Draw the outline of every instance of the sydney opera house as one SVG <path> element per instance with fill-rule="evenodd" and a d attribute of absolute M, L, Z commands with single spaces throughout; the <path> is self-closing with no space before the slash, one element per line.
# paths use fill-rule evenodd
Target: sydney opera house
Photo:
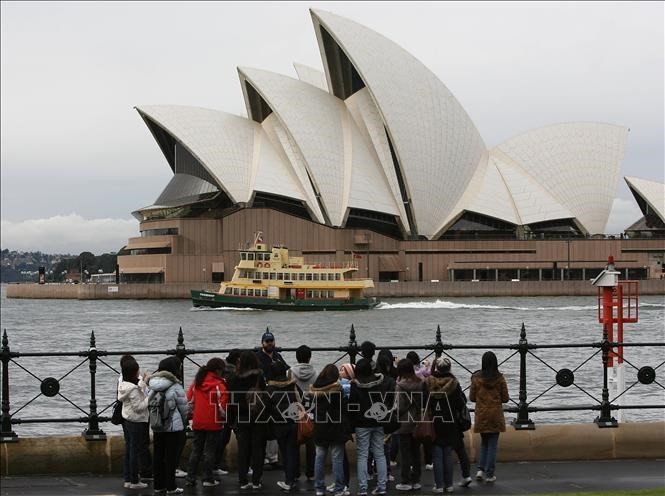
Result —
<path fill-rule="evenodd" d="M 133 212 L 140 222 L 140 236 L 130 239 L 117 258 L 124 282 L 214 282 L 230 278 L 242 247 L 261 229 L 268 244 L 282 244 L 311 261 L 329 262 L 353 259 L 359 263 L 359 276 L 381 281 L 515 281 L 587 279 L 599 273 L 611 253 L 627 278 L 658 278 L 663 270 L 663 248 L 654 238 L 664 235 L 663 184 L 631 178 L 625 179 L 646 217 L 634 225 L 633 237 L 603 235 L 618 185 L 629 129 L 618 125 L 589 122 L 555 124 L 526 132 L 490 149 L 458 100 L 442 82 L 415 57 L 384 36 L 353 21 L 328 12 L 313 10 L 311 14 L 324 72 L 294 63 L 297 78 L 253 68 L 237 68 L 248 117 L 242 117 L 211 109 L 172 105 L 144 105 L 136 108 L 165 157 L 174 175 L 154 203 Z"/>

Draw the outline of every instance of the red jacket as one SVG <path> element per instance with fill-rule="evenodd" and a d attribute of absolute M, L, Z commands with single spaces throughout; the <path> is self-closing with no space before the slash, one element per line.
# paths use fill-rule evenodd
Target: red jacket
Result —
<path fill-rule="evenodd" d="M 194 382 L 191 384 L 187 393 L 187 399 L 191 405 L 193 413 L 192 420 L 192 428 L 195 430 L 218 431 L 222 429 L 226 418 L 226 411 L 229 398 L 227 385 L 224 379 L 219 377 L 212 372 L 208 372 L 203 381 L 200 387 L 196 387 Z"/>

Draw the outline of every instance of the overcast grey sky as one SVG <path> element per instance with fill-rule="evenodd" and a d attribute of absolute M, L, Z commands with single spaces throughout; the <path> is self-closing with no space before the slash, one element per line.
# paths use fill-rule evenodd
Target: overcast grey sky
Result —
<path fill-rule="evenodd" d="M 308 9 L 312 7 L 331 11 L 366 25 L 398 43 L 429 67 L 463 104 L 489 147 L 534 127 L 565 121 L 599 121 L 630 127 L 622 174 L 664 182 L 664 10 L 662 2 L 519 3 L 279 2 L 260 3 L 164 2 L 57 3 L 1 2 L 1 190 L 2 248 L 57 252 L 116 251 L 139 229 L 129 212 L 151 203 L 170 179 L 170 168 L 133 106 L 147 104 L 176 104 L 202 106 L 246 116 L 236 66 L 261 68 L 295 76 L 293 61 L 323 69 Z M 641 216 L 622 179 L 607 231 L 619 232 Z"/>

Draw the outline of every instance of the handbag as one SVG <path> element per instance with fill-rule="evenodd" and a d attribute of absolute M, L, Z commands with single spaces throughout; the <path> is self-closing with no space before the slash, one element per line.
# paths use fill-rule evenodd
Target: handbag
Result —
<path fill-rule="evenodd" d="M 297 434 L 298 444 L 302 444 L 306 442 L 306 440 L 312 437 L 314 432 L 314 423 L 308 414 L 303 409 L 303 414 L 301 418 L 297 421 Z"/>
<path fill-rule="evenodd" d="M 113 406 L 112 414 L 111 419 L 111 423 L 114 425 L 122 425 L 124 421 L 122 414 L 122 402 L 117 399 Z"/>
<path fill-rule="evenodd" d="M 458 413 L 457 423 L 459 427 L 462 432 L 468 431 L 471 427 L 472 423 L 470 413 L 465 402 Z"/>
<path fill-rule="evenodd" d="M 413 433 L 414 438 L 422 443 L 431 443 L 435 441 L 436 435 L 432 418 L 428 410 L 423 416 L 421 421 L 417 423 Z"/>

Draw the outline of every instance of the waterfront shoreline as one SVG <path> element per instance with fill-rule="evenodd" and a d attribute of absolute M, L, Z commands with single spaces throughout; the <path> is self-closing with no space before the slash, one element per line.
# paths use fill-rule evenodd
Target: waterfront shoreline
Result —
<path fill-rule="evenodd" d="M 383 298 L 438 297 L 547 296 L 596 296 L 597 288 L 591 285 L 591 281 L 523 281 L 437 282 L 411 282 L 375 283 L 375 287 L 366 290 L 366 296 Z M 127 284 L 6 284 L 6 298 L 45 299 L 110 300 L 117 299 L 190 299 L 192 289 L 215 291 L 219 288 L 219 283 Z M 665 295 L 665 279 L 649 279 L 639 281 L 639 294 L 644 295 Z"/>

